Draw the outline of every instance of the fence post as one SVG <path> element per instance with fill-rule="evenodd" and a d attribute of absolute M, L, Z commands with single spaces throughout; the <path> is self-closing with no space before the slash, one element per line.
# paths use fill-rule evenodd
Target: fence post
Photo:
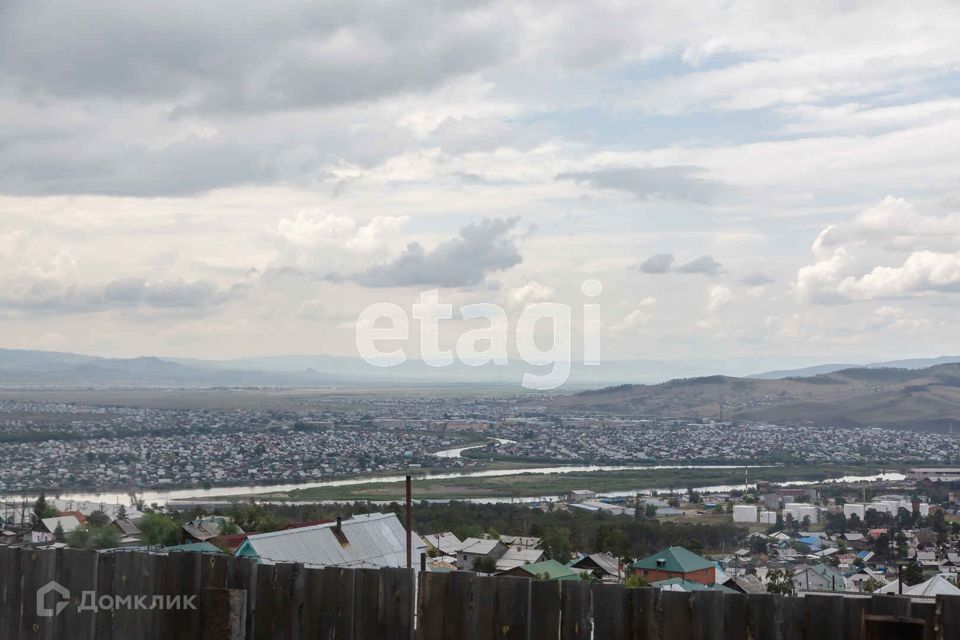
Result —
<path fill-rule="evenodd" d="M 954 596 L 938 595 L 936 599 L 937 640 L 945 640 L 960 637 L 960 596 Z"/>
<path fill-rule="evenodd" d="M 246 590 L 222 588 L 205 588 L 202 593 L 201 600 L 201 637 L 205 640 L 244 640 L 246 629 L 246 615 L 247 595 Z"/>

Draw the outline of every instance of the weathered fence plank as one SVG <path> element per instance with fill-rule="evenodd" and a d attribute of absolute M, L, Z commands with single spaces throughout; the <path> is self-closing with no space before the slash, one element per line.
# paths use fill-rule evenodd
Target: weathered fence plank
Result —
<path fill-rule="evenodd" d="M 19 580 L 12 577 L 21 575 L 19 550 L 4 545 L 0 550 L 0 573 L 5 579 L 0 580 L 0 640 L 16 640 L 19 633 L 19 616 L 21 591 Z"/>
<path fill-rule="evenodd" d="M 626 593 L 628 613 L 629 631 L 628 637 L 636 640 L 659 639 L 660 635 L 659 590 L 648 587 L 629 588 Z"/>
<path fill-rule="evenodd" d="M 723 609 L 723 594 L 717 591 L 696 591 L 689 595 L 692 618 L 693 637 L 699 640 L 724 640 L 726 636 L 724 625 L 725 617 Z"/>
<path fill-rule="evenodd" d="M 20 573 L 22 601 L 20 612 L 19 638 L 32 638 L 50 640 L 54 639 L 55 623 L 53 617 L 40 616 L 38 609 L 38 595 L 42 595 L 41 589 L 47 590 L 47 585 L 55 580 L 57 555 L 54 550 L 46 550 L 23 548 L 20 552 Z M 44 607 L 54 607 L 57 599 L 62 597 L 53 593 L 48 593 L 44 603 Z"/>
<path fill-rule="evenodd" d="M 629 629 L 628 624 L 625 586 L 616 584 L 598 584 L 592 586 L 592 593 L 594 628 L 595 638 L 608 638 L 612 640 L 626 640 Z"/>
<path fill-rule="evenodd" d="M 186 608 L 182 604 L 185 597 L 195 596 L 194 603 L 199 605 L 203 587 L 202 576 L 202 557 L 200 553 L 171 553 L 158 575 L 158 592 L 164 596 L 165 602 L 176 601 L 179 595 L 182 608 L 178 611 L 165 611 L 158 619 L 158 637 L 162 638 L 187 639 L 197 637 L 200 629 L 200 614 L 199 609 Z"/>
<path fill-rule="evenodd" d="M 777 603 L 782 621 L 782 638 L 785 640 L 802 640 L 806 639 L 805 610 L 804 598 L 781 598 L 777 599 Z"/>
<path fill-rule="evenodd" d="M 480 579 L 473 572 L 457 572 L 447 575 L 444 579 L 443 600 L 442 610 L 431 610 L 427 614 L 439 617 L 442 621 L 440 629 L 442 638 L 456 637 L 463 638 L 471 637 L 481 623 L 476 614 L 474 599 L 475 582 Z M 483 623 L 489 624 L 489 620 L 482 620 Z"/>
<path fill-rule="evenodd" d="M 762 638 L 766 640 L 779 640 L 783 638 L 782 617 L 778 605 L 779 598 L 772 594 L 751 594 L 747 596 L 749 623 L 752 638 Z"/>
<path fill-rule="evenodd" d="M 725 638 L 729 640 L 748 640 L 749 634 L 748 601 L 746 595 L 741 593 L 724 593 L 722 602 Z"/>
<path fill-rule="evenodd" d="M 871 608 L 870 613 L 877 615 L 884 615 L 898 617 L 909 617 L 911 602 L 908 597 L 896 595 L 884 595 L 874 595 L 871 599 Z"/>
<path fill-rule="evenodd" d="M 845 640 L 862 640 L 863 616 L 870 611 L 870 599 L 864 598 L 843 598 L 844 613 L 843 622 Z"/>
<path fill-rule="evenodd" d="M 670 591 L 661 591 L 660 601 L 662 614 L 662 633 L 664 638 L 692 638 L 693 628 L 691 614 L 691 593 Z"/>
<path fill-rule="evenodd" d="M 923 620 L 925 624 L 924 640 L 936 640 L 935 632 L 936 622 L 936 606 L 934 602 L 911 602 L 911 616 L 915 618 Z"/>
<path fill-rule="evenodd" d="M 414 627 L 414 611 L 415 575 L 412 569 L 398 568 L 385 568 L 380 570 L 380 603 L 379 618 L 380 638 L 387 640 L 412 640 Z"/>
<path fill-rule="evenodd" d="M 496 600 L 495 587 L 496 589 L 495 579 L 478 575 L 473 583 L 474 621 L 467 636 L 468 640 L 490 640 L 497 637 L 494 623 Z"/>
<path fill-rule="evenodd" d="M 201 628 L 201 637 L 205 640 L 244 640 L 246 633 L 246 593 L 242 590 L 219 588 L 205 588 L 200 596 Z"/>
<path fill-rule="evenodd" d="M 936 597 L 937 619 L 937 636 L 938 640 L 944 640 L 960 638 L 960 596 L 949 596 L 939 595 Z"/>
<path fill-rule="evenodd" d="M 516 640 L 526 640 L 529 636 L 531 579 L 519 577 L 503 577 L 490 579 L 496 585 L 495 600 L 494 630 L 496 638 Z"/>
<path fill-rule="evenodd" d="M 321 590 L 322 596 L 320 602 L 311 603 L 312 606 L 319 606 L 320 630 L 320 638 L 347 640 L 353 638 L 354 622 L 353 610 L 354 600 L 354 583 L 355 571 L 347 569 L 334 567 L 328 567 L 320 570 Z M 258 610 L 258 617 L 262 614 Z"/>
<path fill-rule="evenodd" d="M 299 640 L 301 617 L 303 602 L 303 590 L 304 570 L 301 564 L 262 565 L 258 571 L 255 631 L 255 636 L 280 640 Z"/>
<path fill-rule="evenodd" d="M 96 596 L 114 593 L 114 579 L 116 572 L 116 562 L 118 554 L 100 554 L 98 560 Z M 95 614 L 96 620 L 96 632 L 95 637 L 99 640 L 114 640 L 114 613 L 112 609 L 98 609 Z"/>
<path fill-rule="evenodd" d="M 154 611 L 139 609 L 137 598 L 149 594 L 157 593 L 153 582 L 154 568 L 157 557 L 150 554 L 125 552 L 116 554 L 113 581 L 113 592 L 98 592 L 98 600 L 106 601 L 109 597 L 113 597 L 114 614 L 113 621 L 115 636 L 148 639 L 154 637 L 153 628 Z"/>
<path fill-rule="evenodd" d="M 805 610 L 806 640 L 824 640 L 844 637 L 843 621 L 844 617 L 844 598 L 838 596 L 822 595 L 808 595 L 802 598 Z"/>
<path fill-rule="evenodd" d="M 561 618 L 561 637 L 565 640 L 578 640 L 591 638 L 592 632 L 592 601 L 589 586 L 581 582 L 567 581 L 562 581 L 561 601 L 562 605 Z"/>
<path fill-rule="evenodd" d="M 561 581 L 553 580 L 536 580 L 531 585 L 530 628 L 530 640 L 558 640 L 560 632 L 561 598 Z"/>
<path fill-rule="evenodd" d="M 379 601 L 380 595 L 379 570 L 371 568 L 363 568 L 354 571 L 354 597 L 353 610 L 354 622 L 353 639 L 358 640 L 376 640 L 380 639 L 379 626 Z"/>
<path fill-rule="evenodd" d="M 98 559 L 100 554 L 91 550 L 69 549 L 59 549 L 56 565 L 56 581 L 70 591 L 70 604 L 54 619 L 55 629 L 55 637 L 65 639 L 92 640 L 96 633 L 96 617 L 92 612 L 79 611 L 83 592 L 96 592 L 97 584 Z"/>

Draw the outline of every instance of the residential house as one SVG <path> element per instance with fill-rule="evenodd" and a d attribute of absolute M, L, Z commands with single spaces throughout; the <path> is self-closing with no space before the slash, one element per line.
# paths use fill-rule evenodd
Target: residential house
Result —
<path fill-rule="evenodd" d="M 800 566 L 794 569 L 792 581 L 796 590 L 811 591 L 846 591 L 846 585 L 843 575 L 828 565 L 824 564 Z"/>
<path fill-rule="evenodd" d="M 81 525 L 80 521 L 76 516 L 70 515 L 64 516 L 45 518 L 41 520 L 44 529 L 52 535 L 55 534 L 58 525 L 60 526 L 64 534 L 70 533 Z"/>
<path fill-rule="evenodd" d="M 716 564 L 682 547 L 674 546 L 635 562 L 631 566 L 633 573 L 641 576 L 649 583 L 678 578 L 706 585 L 714 584 Z"/>
<path fill-rule="evenodd" d="M 506 553 L 507 549 L 506 545 L 498 539 L 467 538 L 463 542 L 463 546 L 457 553 L 457 567 L 461 570 L 474 570 L 478 562 L 485 558 L 489 559 L 492 566 Z"/>
<path fill-rule="evenodd" d="M 355 516 L 347 520 L 338 518 L 336 522 L 259 534 L 249 534 L 236 551 L 234 556 L 255 558 L 264 564 L 284 562 L 298 562 L 310 567 L 340 566 L 345 567 L 403 567 L 406 563 L 406 531 L 394 513 L 373 513 Z M 413 547 L 411 553 L 413 559 L 418 559 L 427 547 L 417 535 L 411 534 Z"/>
<path fill-rule="evenodd" d="M 463 543 L 453 532 L 443 532 L 423 536 L 424 542 L 431 548 L 435 550 L 438 554 L 442 555 L 455 557 L 457 553 L 463 547 Z"/>
<path fill-rule="evenodd" d="M 583 557 L 571 564 L 570 567 L 584 574 L 591 574 L 597 578 L 602 582 L 615 582 L 620 580 L 621 574 L 620 564 L 617 558 L 609 554 L 601 553 L 595 553 Z"/>
<path fill-rule="evenodd" d="M 547 559 L 545 552 L 539 549 L 522 549 L 509 547 L 506 551 L 500 558 L 496 560 L 496 570 L 502 572 L 523 565 L 537 563 Z"/>
<path fill-rule="evenodd" d="M 551 580 L 579 581 L 580 577 L 579 573 L 557 561 L 553 560 L 547 560 L 536 563 L 521 565 L 496 574 L 502 576 L 512 576 Z"/>

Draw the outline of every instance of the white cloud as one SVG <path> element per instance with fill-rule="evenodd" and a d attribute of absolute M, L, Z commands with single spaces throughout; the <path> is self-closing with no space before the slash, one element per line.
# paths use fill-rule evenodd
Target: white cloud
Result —
<path fill-rule="evenodd" d="M 716 312 L 733 300 L 733 293 L 729 287 L 722 285 L 714 285 L 709 288 L 707 297 L 706 310 L 709 312 Z"/>
<path fill-rule="evenodd" d="M 547 301 L 552 299 L 556 291 L 552 288 L 538 283 L 534 281 L 529 281 L 523 285 L 512 289 L 508 291 L 507 296 L 508 303 L 512 306 L 517 307 L 525 307 L 531 303 Z"/>
<path fill-rule="evenodd" d="M 800 301 L 822 303 L 908 297 L 917 295 L 960 291 L 960 215 L 952 214 L 941 216 L 922 215 L 906 200 L 888 197 L 875 207 L 868 208 L 848 223 L 828 226 L 818 236 L 811 247 L 817 262 L 799 269 L 795 285 L 795 291 Z"/>

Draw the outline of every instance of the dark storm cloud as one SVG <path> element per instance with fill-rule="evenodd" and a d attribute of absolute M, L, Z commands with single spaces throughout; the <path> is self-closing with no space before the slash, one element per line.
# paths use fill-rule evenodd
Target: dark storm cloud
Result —
<path fill-rule="evenodd" d="M 713 200 L 725 187 L 719 182 L 702 177 L 706 170 L 693 166 L 678 165 L 659 167 L 615 167 L 589 171 L 561 173 L 556 178 L 560 180 L 572 180 L 596 189 L 621 191 L 645 200 L 678 200 L 705 203 Z"/>
<path fill-rule="evenodd" d="M 393 261 L 372 267 L 350 278 L 365 286 L 374 287 L 415 286 L 469 287 L 481 285 L 489 274 L 507 269 L 522 262 L 522 258 L 510 234 L 519 220 L 514 217 L 503 219 L 485 219 L 478 223 L 468 225 L 461 230 L 458 237 L 445 241 L 428 251 L 416 242 L 410 243 L 402 254 Z"/>

